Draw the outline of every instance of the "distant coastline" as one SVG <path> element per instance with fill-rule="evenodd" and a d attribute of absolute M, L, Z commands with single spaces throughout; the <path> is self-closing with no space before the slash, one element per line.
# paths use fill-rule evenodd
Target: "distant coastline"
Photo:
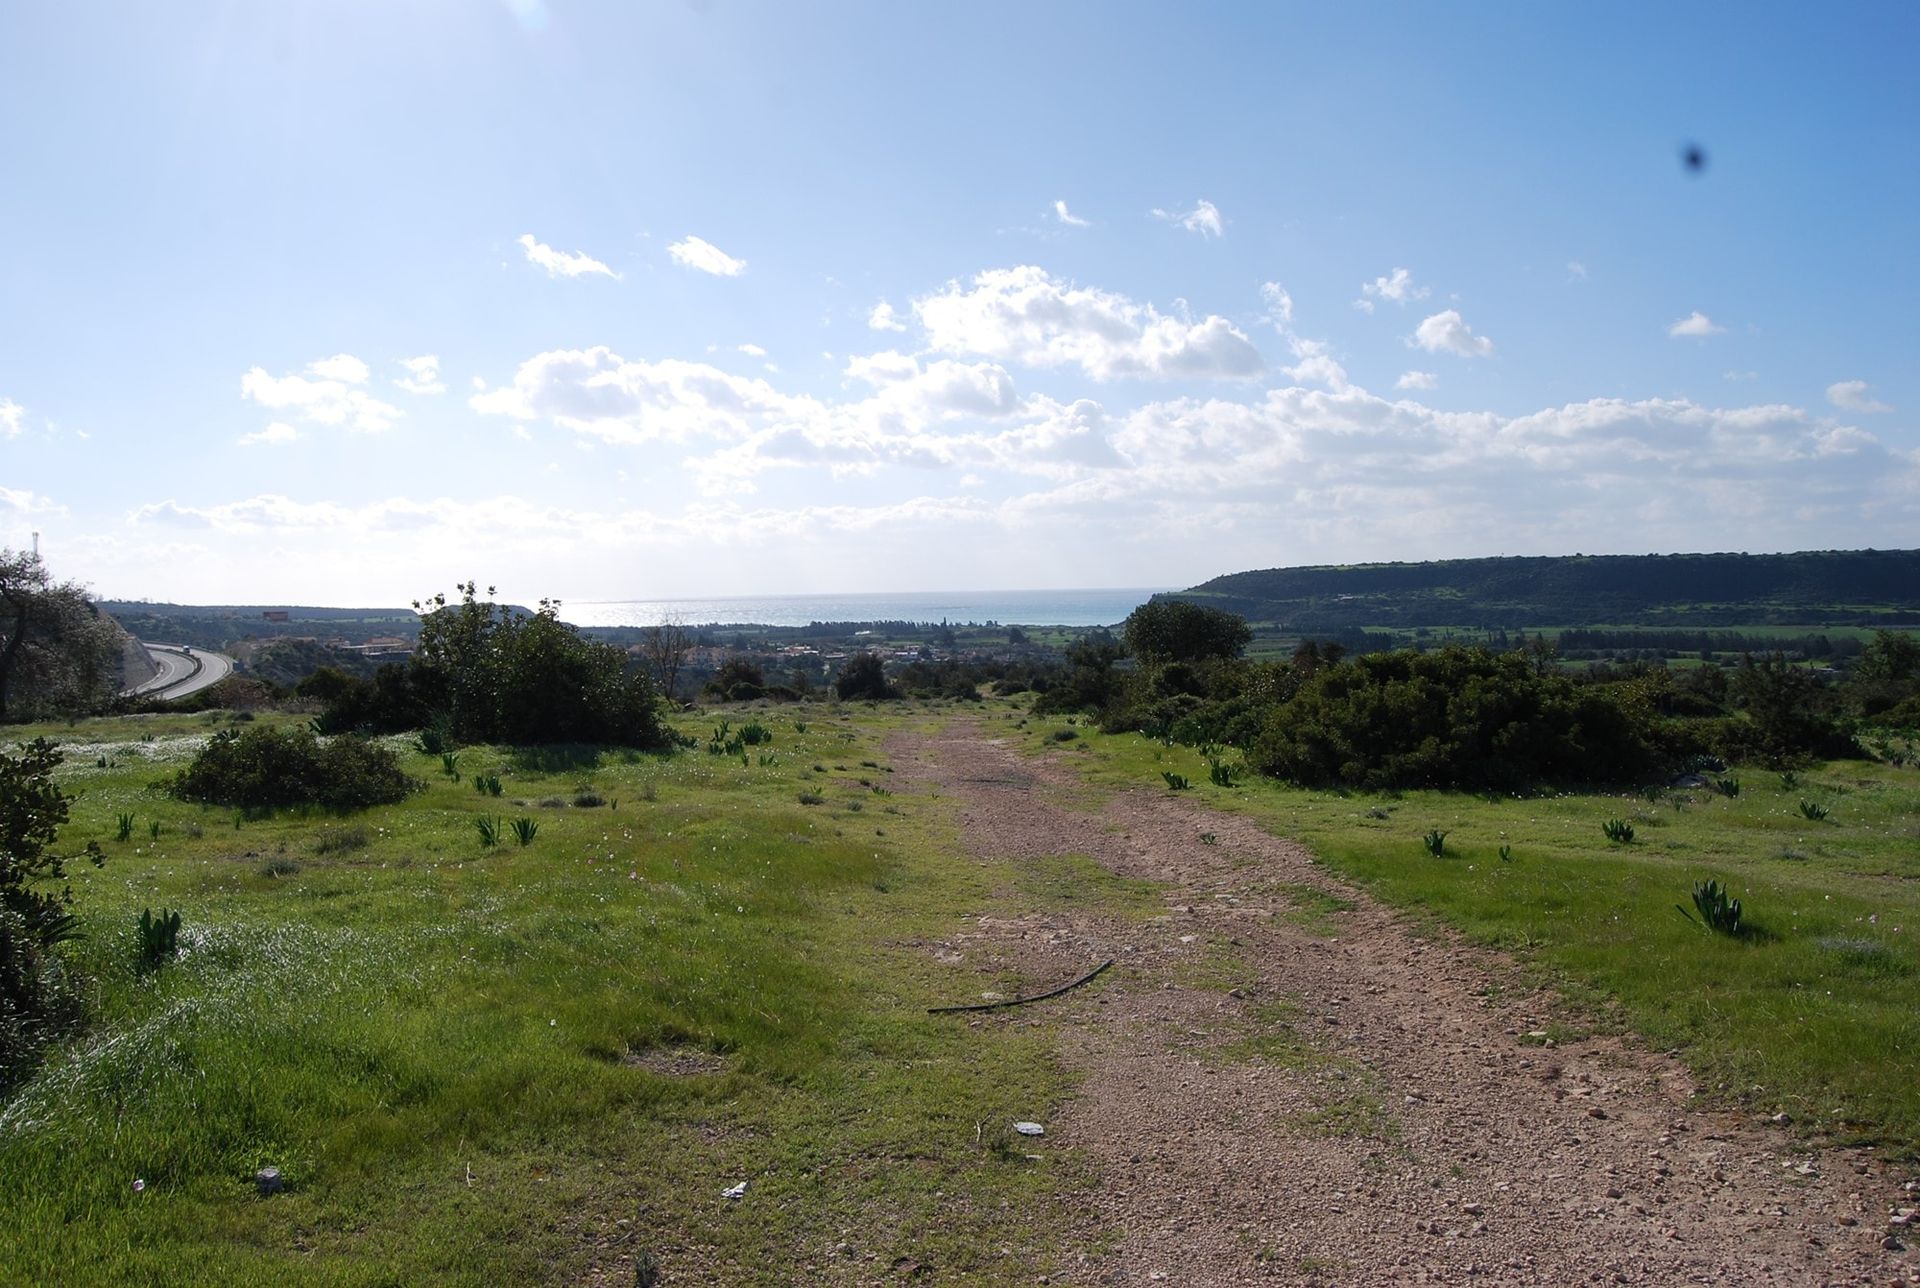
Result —
<path fill-rule="evenodd" d="M 1116 625 L 1153 595 L 1172 587 L 1083 589 L 952 591 L 748 596 L 715 598 L 564 602 L 561 617 L 582 627 L 649 626 L 671 617 L 689 625 L 805 626 L 813 622 L 915 621 L 1033 626 L 1046 625 L 1088 627 Z"/>

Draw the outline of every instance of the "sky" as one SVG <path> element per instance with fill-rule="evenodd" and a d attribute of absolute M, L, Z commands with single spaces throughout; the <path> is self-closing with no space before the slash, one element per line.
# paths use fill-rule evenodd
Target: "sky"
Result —
<path fill-rule="evenodd" d="M 1920 9 L 1912 5 L 744 3 L 739 0 L 186 0 L 165 4 L 24 1 L 0 5 L 0 547 L 39 541 L 49 568 L 106 596 L 201 603 L 403 604 L 471 578 L 524 602 L 824 592 L 1186 585 L 1244 568 L 1490 555 L 1920 547 L 1920 253 Z"/>

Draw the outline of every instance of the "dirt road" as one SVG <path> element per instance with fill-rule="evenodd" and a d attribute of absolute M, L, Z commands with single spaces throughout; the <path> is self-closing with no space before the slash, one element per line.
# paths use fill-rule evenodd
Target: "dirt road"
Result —
<path fill-rule="evenodd" d="M 1082 1149 L 1097 1162 L 1104 1182 L 1089 1196 L 1060 1282 L 1092 1284 L 1920 1284 L 1920 1255 L 1888 1221 L 1891 1208 L 1917 1202 L 1897 1176 L 1866 1152 L 1808 1149 L 1783 1127 L 1699 1105 L 1679 1062 L 1615 1037 L 1548 1044 L 1555 999 L 1528 989 L 1507 959 L 1410 926 L 1326 873 L 1303 848 L 1168 792 L 1099 794 L 1063 763 L 1019 757 L 973 726 L 901 740 L 893 748 L 902 775 L 957 801 L 967 842 L 981 855 L 1019 860 L 1083 854 L 1114 875 L 1165 883 L 1165 908 L 1129 918 L 1081 900 L 1011 921 L 979 916 L 934 955 L 990 981 L 1012 969 L 1036 987 L 1067 980 L 1106 957 L 1119 963 L 1098 982 L 1038 1007 L 983 1016 L 978 1024 L 1057 1023 L 1066 1057 L 1084 1076 L 1080 1097 L 1049 1129 L 1049 1146 Z"/>

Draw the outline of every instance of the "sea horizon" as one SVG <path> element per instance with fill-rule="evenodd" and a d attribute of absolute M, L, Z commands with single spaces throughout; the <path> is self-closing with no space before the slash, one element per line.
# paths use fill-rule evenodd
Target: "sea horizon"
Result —
<path fill-rule="evenodd" d="M 957 591 L 870 592 L 593 601 L 566 601 L 562 611 L 563 620 L 582 627 L 650 626 L 672 618 L 690 626 L 713 625 L 804 626 L 814 622 L 945 621 L 954 625 L 1115 626 L 1153 595 L 1176 587 L 1151 588 L 1087 588 Z"/>

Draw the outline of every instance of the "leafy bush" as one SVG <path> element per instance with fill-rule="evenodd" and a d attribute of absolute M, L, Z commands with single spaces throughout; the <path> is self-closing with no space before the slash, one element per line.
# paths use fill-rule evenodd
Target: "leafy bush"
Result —
<path fill-rule="evenodd" d="M 512 820 L 511 829 L 514 836 L 519 845 L 523 847 L 530 845 L 538 833 L 538 823 L 530 817 L 522 816 Z"/>
<path fill-rule="evenodd" d="M 1183 775 L 1163 770 L 1162 776 L 1170 790 L 1175 791 L 1191 790 L 1192 785 L 1191 781 Z"/>
<path fill-rule="evenodd" d="M 1616 818 L 1606 820 L 1602 825 L 1602 831 L 1608 841 L 1618 844 L 1627 844 L 1633 842 L 1636 830 L 1630 822 Z"/>
<path fill-rule="evenodd" d="M 1741 785 L 1738 779 L 1733 777 L 1724 777 L 1713 780 L 1713 785 L 1716 791 L 1730 799 L 1738 797 Z"/>
<path fill-rule="evenodd" d="M 473 820 L 482 846 L 490 848 L 498 844 L 502 833 L 502 820 L 497 817 L 486 817 L 482 816 Z"/>
<path fill-rule="evenodd" d="M 1515 790 L 1551 783 L 1639 782 L 1658 775 L 1665 766 L 1647 713 L 1615 701 L 1602 685 L 1578 685 L 1559 673 L 1537 669 L 1526 655 L 1451 646 L 1425 654 L 1408 651 L 1369 654 L 1322 667 L 1303 681 L 1296 695 L 1273 710 L 1248 759 L 1260 771 L 1309 786 L 1343 785 L 1375 789 L 1410 787 Z"/>
<path fill-rule="evenodd" d="M 1823 821 L 1829 817 L 1830 812 L 1829 808 L 1822 804 L 1807 800 L 1800 800 L 1799 805 L 1799 811 L 1808 821 Z"/>
<path fill-rule="evenodd" d="M 1424 846 L 1430 855 L 1437 858 L 1444 855 L 1445 840 L 1449 833 L 1445 830 L 1435 828 L 1430 830 L 1422 837 Z"/>
<path fill-rule="evenodd" d="M 98 866 L 104 859 L 97 845 L 91 843 L 76 857 L 52 852 L 59 828 L 67 821 L 69 798 L 54 785 L 53 774 L 62 754 L 42 738 L 22 746 L 17 757 L 0 753 L 0 1089 L 21 1078 L 46 1040 L 80 1015 L 79 988 L 54 950 L 77 934 L 77 922 L 68 910 L 73 895 L 64 884 L 68 858 L 83 857 Z"/>
<path fill-rule="evenodd" d="M 740 741 L 747 746 L 754 746 L 772 742 L 772 731 L 757 721 L 745 725 L 739 731 Z"/>
<path fill-rule="evenodd" d="M 393 751 L 351 734 L 322 739 L 306 728 L 290 731 L 255 725 L 242 732 L 227 728 L 214 736 L 182 773 L 166 784 L 169 793 L 179 799 L 251 809 L 311 805 L 342 811 L 398 802 L 422 785 L 404 773 Z"/>
<path fill-rule="evenodd" d="M 871 699 L 876 700 L 894 698 L 896 694 L 886 679 L 882 658 L 870 651 L 864 651 L 849 658 L 843 666 L 835 682 L 836 693 L 843 700 Z"/>

